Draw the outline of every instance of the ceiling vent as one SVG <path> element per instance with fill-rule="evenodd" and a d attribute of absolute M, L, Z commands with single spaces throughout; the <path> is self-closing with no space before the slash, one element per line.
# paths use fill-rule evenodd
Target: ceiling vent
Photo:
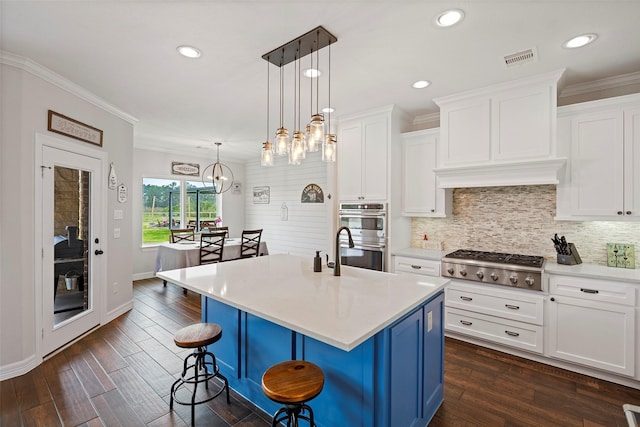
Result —
<path fill-rule="evenodd" d="M 536 47 L 503 56 L 503 63 L 507 68 L 527 63 L 533 62 L 537 62 L 538 56 Z"/>

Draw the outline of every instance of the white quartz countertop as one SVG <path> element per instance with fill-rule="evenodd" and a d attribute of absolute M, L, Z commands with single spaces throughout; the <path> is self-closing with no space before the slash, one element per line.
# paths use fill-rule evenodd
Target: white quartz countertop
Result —
<path fill-rule="evenodd" d="M 402 256 L 421 259 L 439 260 L 450 251 L 443 251 L 439 250 L 429 249 L 415 248 L 411 247 L 409 248 L 405 248 L 393 251 L 392 255 L 398 256 Z"/>
<path fill-rule="evenodd" d="M 627 269 L 590 264 L 564 265 L 546 260 L 544 268 L 544 272 L 548 274 L 558 274 L 592 278 L 616 280 L 624 281 L 634 283 L 640 286 L 640 270 L 636 269 Z"/>
<path fill-rule="evenodd" d="M 157 273 L 158 277 L 203 295 L 346 351 L 351 350 L 417 307 L 444 288 L 449 279 L 434 277 L 414 277 L 381 272 L 346 266 L 341 266 L 341 276 L 335 277 L 332 270 L 323 265 L 322 273 L 313 273 L 313 259 L 283 254 L 272 255 L 167 271 Z"/>

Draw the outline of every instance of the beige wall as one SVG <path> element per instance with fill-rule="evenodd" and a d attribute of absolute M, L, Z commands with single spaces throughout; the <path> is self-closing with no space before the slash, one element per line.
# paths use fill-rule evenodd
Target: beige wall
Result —
<path fill-rule="evenodd" d="M 591 221 L 587 222 L 555 221 L 555 186 L 519 186 L 453 189 L 453 216 L 444 219 L 412 218 L 412 247 L 420 247 L 425 232 L 430 240 L 443 240 L 445 250 L 466 249 L 538 255 L 555 260 L 556 254 L 551 238 L 555 233 L 566 236 L 567 241 L 575 244 L 584 263 L 606 265 L 606 243 L 630 243 L 636 245 L 636 267 L 640 268 L 638 257 L 640 250 L 640 222 Z"/>

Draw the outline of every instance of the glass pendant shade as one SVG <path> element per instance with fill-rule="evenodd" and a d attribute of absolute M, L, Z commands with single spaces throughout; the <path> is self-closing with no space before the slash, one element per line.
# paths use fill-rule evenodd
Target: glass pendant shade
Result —
<path fill-rule="evenodd" d="M 325 132 L 324 125 L 324 117 L 322 113 L 313 115 L 309 124 L 311 129 L 311 133 L 313 137 L 316 141 L 316 143 L 320 143 L 324 141 Z"/>
<path fill-rule="evenodd" d="M 335 162 L 336 158 L 337 140 L 337 136 L 334 134 L 327 134 L 324 141 L 322 145 L 322 161 L 327 162 Z"/>
<path fill-rule="evenodd" d="M 273 152 L 272 143 L 268 141 L 267 141 L 262 144 L 264 145 L 263 146 L 261 156 L 261 166 L 273 166 L 273 157 L 274 153 Z"/>
<path fill-rule="evenodd" d="M 310 124 L 307 124 L 306 129 L 305 135 L 306 141 L 306 147 L 308 152 L 314 152 L 318 151 L 320 145 L 313 136 L 311 132 L 311 128 Z"/>
<path fill-rule="evenodd" d="M 290 152 L 289 163 L 293 165 L 298 165 L 302 162 L 300 161 L 305 158 L 304 141 L 305 143 L 304 132 L 296 131 L 293 138 L 291 142 L 291 148 Z"/>
<path fill-rule="evenodd" d="M 288 154 L 289 148 L 289 133 L 287 129 L 282 127 L 277 129 L 276 136 L 276 154 L 280 156 Z"/>

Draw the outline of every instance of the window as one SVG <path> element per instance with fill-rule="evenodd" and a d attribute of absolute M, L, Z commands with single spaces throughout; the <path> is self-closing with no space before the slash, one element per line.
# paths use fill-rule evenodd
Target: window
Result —
<path fill-rule="evenodd" d="M 170 229 L 191 227 L 199 231 L 203 228 L 207 228 L 218 216 L 218 196 L 205 188 L 203 182 L 152 178 L 143 178 L 142 244 L 149 244 L 169 242 Z"/>

